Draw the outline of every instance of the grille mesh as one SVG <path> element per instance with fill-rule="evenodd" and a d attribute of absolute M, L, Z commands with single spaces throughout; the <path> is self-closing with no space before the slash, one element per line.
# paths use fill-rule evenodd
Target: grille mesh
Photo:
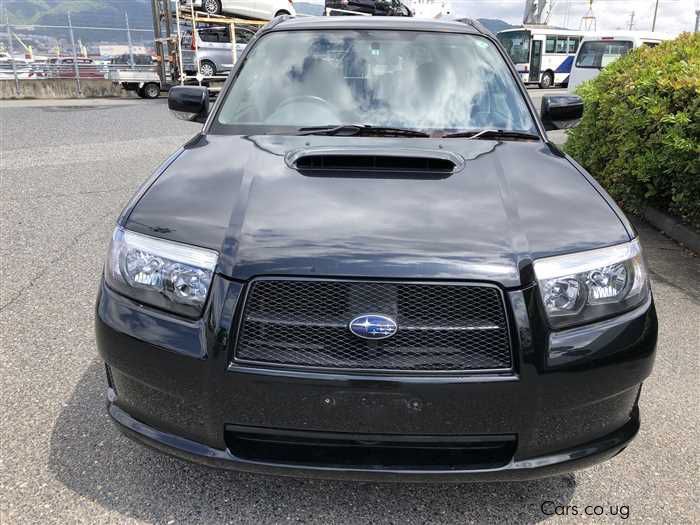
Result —
<path fill-rule="evenodd" d="M 253 280 L 248 293 L 235 353 L 237 361 L 319 368 L 413 371 L 442 371 L 508 369 L 512 366 L 510 345 L 502 298 L 499 291 L 494 287 L 438 284 L 310 280 L 275 280 Z M 396 319 L 399 331 L 391 338 L 375 341 L 358 338 L 349 331 L 348 324 L 355 317 L 369 313 L 381 314 Z"/>

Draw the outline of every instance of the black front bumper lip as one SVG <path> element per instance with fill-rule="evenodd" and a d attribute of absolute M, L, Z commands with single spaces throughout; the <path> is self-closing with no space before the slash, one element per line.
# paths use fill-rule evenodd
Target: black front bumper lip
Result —
<path fill-rule="evenodd" d="M 514 460 L 502 467 L 491 469 L 467 470 L 421 470 L 369 468 L 342 468 L 260 462 L 238 458 L 226 450 L 217 449 L 170 433 L 160 431 L 135 419 L 109 400 L 108 411 L 119 430 L 133 440 L 167 454 L 196 463 L 211 467 L 248 472 L 296 477 L 366 481 L 435 482 L 500 481 L 535 479 L 557 475 L 588 467 L 611 458 L 623 451 L 636 435 L 640 427 L 639 411 L 636 407 L 628 423 L 617 430 L 601 438 L 583 445 L 553 454 L 525 460 Z"/>

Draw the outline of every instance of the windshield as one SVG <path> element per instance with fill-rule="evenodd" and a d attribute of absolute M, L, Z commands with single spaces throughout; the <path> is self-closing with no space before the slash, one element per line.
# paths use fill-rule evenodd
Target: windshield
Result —
<path fill-rule="evenodd" d="M 514 64 L 518 64 L 529 63 L 530 47 L 530 32 L 526 30 L 521 31 L 510 31 L 499 33 L 497 36 L 499 40 L 509 55 Z"/>
<path fill-rule="evenodd" d="M 576 60 L 576 67 L 581 68 L 602 68 L 613 62 L 633 48 L 633 43 L 630 41 L 588 41 L 583 43 Z"/>
<path fill-rule="evenodd" d="M 385 30 L 371 31 L 337 30 L 333 31 L 296 31 L 274 32 L 262 37 L 255 45 L 222 103 L 213 132 L 250 134 L 292 131 L 302 127 L 360 124 L 378 127 L 395 127 L 426 131 L 465 130 L 489 128 L 537 132 L 531 116 L 506 63 L 489 39 L 474 35 Z"/>

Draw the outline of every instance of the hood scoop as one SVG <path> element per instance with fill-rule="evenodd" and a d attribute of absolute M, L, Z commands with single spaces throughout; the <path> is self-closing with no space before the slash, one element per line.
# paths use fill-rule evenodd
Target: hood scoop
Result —
<path fill-rule="evenodd" d="M 332 148 L 324 147 L 297 150 L 287 154 L 285 159 L 288 166 L 307 176 L 391 178 L 446 178 L 463 169 L 465 159 L 451 152 L 438 150 L 393 148 L 389 149 L 367 148 Z"/>

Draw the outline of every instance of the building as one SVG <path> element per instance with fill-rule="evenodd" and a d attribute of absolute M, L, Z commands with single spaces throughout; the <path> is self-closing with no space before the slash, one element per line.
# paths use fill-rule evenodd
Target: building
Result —
<path fill-rule="evenodd" d="M 113 44 L 105 45 L 100 44 L 98 47 L 99 51 L 99 55 L 104 56 L 116 56 L 130 53 L 128 45 Z M 145 46 L 139 45 L 135 45 L 131 47 L 131 52 L 134 54 L 147 54 L 151 52 Z"/>

